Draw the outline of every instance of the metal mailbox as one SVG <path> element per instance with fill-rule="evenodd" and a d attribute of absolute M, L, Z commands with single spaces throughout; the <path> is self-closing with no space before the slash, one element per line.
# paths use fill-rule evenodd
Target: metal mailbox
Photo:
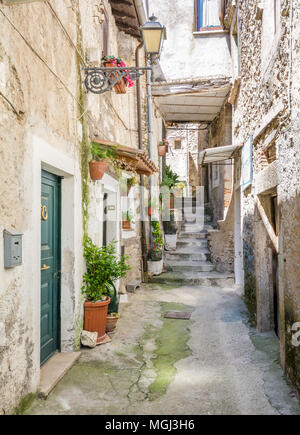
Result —
<path fill-rule="evenodd" d="M 4 268 L 12 268 L 18 265 L 22 265 L 22 234 L 11 233 L 5 229 L 3 233 L 4 239 Z"/>

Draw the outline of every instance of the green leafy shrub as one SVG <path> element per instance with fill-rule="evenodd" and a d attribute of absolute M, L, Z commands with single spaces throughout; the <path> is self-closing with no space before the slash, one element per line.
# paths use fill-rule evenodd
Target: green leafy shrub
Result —
<path fill-rule="evenodd" d="M 113 162 L 115 162 L 114 161 L 116 157 L 116 152 L 115 148 L 107 148 L 103 147 L 99 144 L 92 141 L 91 148 L 92 159 L 96 161 L 109 160 Z"/>
<path fill-rule="evenodd" d="M 178 185 L 179 181 L 179 177 L 176 173 L 171 170 L 170 166 L 166 166 L 164 174 L 162 181 L 161 186 L 166 186 L 171 190 Z"/>
<path fill-rule="evenodd" d="M 123 211 L 122 214 L 122 220 L 124 221 L 128 221 L 132 222 L 133 220 L 133 213 L 131 209 L 130 209 L 126 211 Z"/>
<path fill-rule="evenodd" d="M 104 297 L 111 294 L 111 289 L 113 286 L 114 281 L 126 276 L 127 271 L 130 270 L 130 266 L 125 263 L 128 257 L 124 256 L 119 257 L 116 251 L 116 242 L 112 242 L 106 246 L 100 247 L 94 244 L 90 238 L 87 238 L 84 245 L 84 258 L 85 256 L 87 270 L 83 277 L 83 281 L 82 292 L 87 301 L 94 302 L 101 300 Z"/>
<path fill-rule="evenodd" d="M 133 186 L 137 184 L 137 180 L 135 176 L 132 177 L 128 179 L 127 180 L 128 186 L 132 187 Z"/>
<path fill-rule="evenodd" d="M 153 238 L 152 252 L 159 252 L 161 251 L 164 244 L 164 241 L 159 221 L 153 220 L 151 223 Z"/>

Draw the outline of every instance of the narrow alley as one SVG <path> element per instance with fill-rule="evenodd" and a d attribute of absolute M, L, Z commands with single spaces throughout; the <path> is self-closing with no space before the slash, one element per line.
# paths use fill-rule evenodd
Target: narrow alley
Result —
<path fill-rule="evenodd" d="M 54 390 L 47 399 L 36 399 L 26 414 L 85 414 L 130 415 L 134 414 L 169 415 L 175 414 L 200 415 L 260 415 L 300 415 L 299 402 L 284 378 L 279 362 L 279 341 L 274 333 L 259 334 L 251 327 L 241 293 L 234 285 L 233 276 L 227 273 L 217 273 L 207 257 L 207 229 L 199 231 L 195 217 L 188 214 L 178 239 L 178 249 L 172 252 L 177 259 L 170 262 L 174 270 L 152 278 L 151 283 L 142 285 L 134 294 L 129 294 L 129 299 L 120 310 L 121 318 L 112 342 L 96 348 L 83 351 L 79 360 Z M 165 318 L 165 313 L 174 312 L 192 313 L 190 320 L 184 319 Z M 206 222 L 205 229 L 211 225 Z"/>
<path fill-rule="evenodd" d="M 259 334 L 249 325 L 245 307 L 238 292 L 234 290 L 229 279 L 207 280 L 206 284 L 192 285 L 189 281 L 180 283 L 169 273 L 165 279 L 161 277 L 151 284 L 145 285 L 129 298 L 129 303 L 122 306 L 120 324 L 112 342 L 102 347 L 83 351 L 79 360 L 46 399 L 36 399 L 25 414 L 108 414 L 112 415 L 149 414 L 159 415 L 190 414 L 235 414 L 300 415 L 299 404 L 283 376 L 279 361 L 279 343 L 274 333 Z M 171 310 L 192 312 L 191 320 L 164 319 L 164 313 Z"/>
<path fill-rule="evenodd" d="M 176 430 L 158 425 L 170 414 L 177 425 L 181 415 L 192 415 L 195 423 L 204 415 L 300 415 L 300 0 L 0 0 L 0 415 L 97 415 L 100 426 L 111 422 L 110 416 L 127 416 L 128 424 L 159 415 L 155 429 Z M 192 424 L 190 432 L 200 429 Z"/>

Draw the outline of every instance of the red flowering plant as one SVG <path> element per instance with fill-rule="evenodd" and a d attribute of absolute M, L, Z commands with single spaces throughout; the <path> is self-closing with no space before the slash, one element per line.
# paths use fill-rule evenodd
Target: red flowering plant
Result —
<path fill-rule="evenodd" d="M 169 142 L 164 138 L 163 140 L 159 142 L 159 146 L 168 146 Z"/>
<path fill-rule="evenodd" d="M 152 248 L 150 252 L 150 257 L 152 261 L 157 261 L 161 260 L 162 256 L 162 250 L 164 243 L 164 241 L 159 221 L 154 220 L 152 221 L 151 222 L 153 241 Z"/>
<path fill-rule="evenodd" d="M 126 68 L 127 66 L 126 64 L 121 58 L 113 56 L 106 56 L 102 58 L 103 63 L 104 62 L 108 62 L 116 67 Z M 129 88 L 134 86 L 134 82 L 130 77 L 129 75 L 128 75 L 124 77 L 126 84 Z"/>

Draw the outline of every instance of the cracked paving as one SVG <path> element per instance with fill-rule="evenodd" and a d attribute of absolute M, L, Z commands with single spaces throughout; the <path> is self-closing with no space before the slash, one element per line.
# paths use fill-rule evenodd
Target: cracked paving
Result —
<path fill-rule="evenodd" d="M 45 400 L 37 398 L 27 410 L 26 414 L 169 414 L 300 414 L 300 407 L 290 387 L 283 376 L 279 361 L 279 341 L 273 333 L 261 334 L 254 330 L 249 324 L 245 308 L 238 290 L 225 283 L 214 286 L 189 285 L 166 282 L 143 285 L 135 294 L 129 294 L 129 303 L 121 305 L 121 318 L 111 343 L 92 349 L 84 349 L 79 360 Z M 164 313 L 169 310 L 192 311 L 191 320 L 163 319 Z"/>

